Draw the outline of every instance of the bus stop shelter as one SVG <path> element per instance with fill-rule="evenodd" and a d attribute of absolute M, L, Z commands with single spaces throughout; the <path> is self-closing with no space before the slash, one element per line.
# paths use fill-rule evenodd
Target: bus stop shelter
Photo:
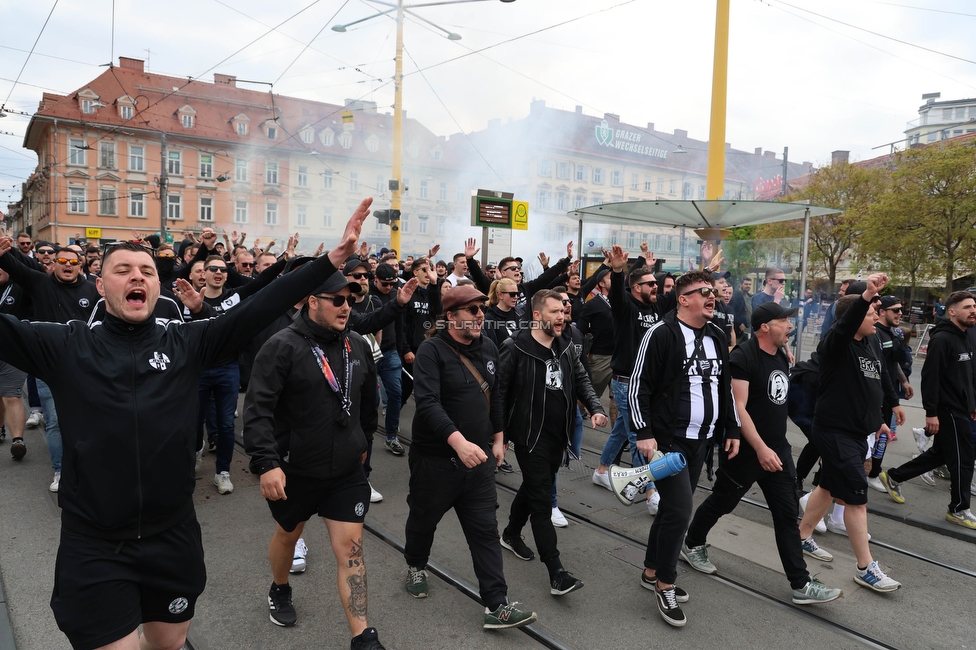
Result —
<path fill-rule="evenodd" d="M 600 204 L 569 211 L 567 215 L 578 222 L 577 250 L 583 251 L 583 224 L 643 226 L 648 225 L 678 227 L 695 229 L 703 239 L 723 240 L 722 231 L 737 227 L 757 225 L 786 221 L 803 220 L 804 224 L 800 286 L 798 296 L 803 296 L 806 288 L 808 268 L 810 218 L 840 213 L 838 209 L 801 203 L 734 200 L 644 200 Z M 800 360 L 802 349 L 802 318 L 797 318 L 797 345 L 796 358 Z"/>

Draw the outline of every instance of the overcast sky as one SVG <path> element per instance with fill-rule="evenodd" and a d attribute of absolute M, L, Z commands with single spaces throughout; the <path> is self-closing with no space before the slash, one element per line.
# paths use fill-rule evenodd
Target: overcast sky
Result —
<path fill-rule="evenodd" d="M 545 99 L 548 106 L 571 110 L 579 103 L 587 114 L 617 113 L 622 121 L 640 126 L 653 121 L 659 131 L 687 130 L 692 138 L 708 138 L 715 10 L 715 0 L 518 0 L 512 3 L 489 1 L 417 9 L 418 14 L 463 37 L 452 42 L 426 24 L 410 18 L 405 28 L 404 108 L 439 135 L 483 129 L 490 118 L 524 118 L 532 99 Z M 738 149 L 790 149 L 790 160 L 828 163 L 832 149 L 850 149 L 854 160 L 868 159 L 888 150 L 871 148 L 901 139 L 907 122 L 917 117 L 922 93 L 941 92 L 943 100 L 976 96 L 976 2 L 963 0 L 732 0 L 726 140 Z M 149 71 L 211 80 L 214 71 L 273 84 L 276 93 L 338 103 L 349 97 L 375 100 L 384 111 L 392 105 L 396 23 L 383 15 L 338 34 L 330 28 L 375 13 L 377 5 L 361 0 L 191 0 L 169 0 L 164 3 L 116 0 L 114 54 L 149 59 Z M 99 74 L 112 57 L 112 0 L 59 0 L 29 60 L 27 56 L 55 1 L 0 0 L 6 28 L 0 51 L 0 93 L 9 109 L 32 113 L 44 90 L 69 94 Z M 33 154 L 21 148 L 28 118 L 11 115 L 0 122 L 0 147 L 0 204 L 19 198 L 19 185 L 37 164 Z M 18 86 L 12 83 L 27 60 Z"/>

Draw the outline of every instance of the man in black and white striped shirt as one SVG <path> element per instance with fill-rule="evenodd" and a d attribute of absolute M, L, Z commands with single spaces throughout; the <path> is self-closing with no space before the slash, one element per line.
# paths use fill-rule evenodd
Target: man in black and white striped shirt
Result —
<path fill-rule="evenodd" d="M 648 459 L 659 449 L 663 452 L 681 452 L 688 464 L 681 472 L 655 482 L 661 497 L 658 514 L 650 530 L 641 585 L 655 590 L 660 613 L 669 625 L 683 626 L 687 620 L 677 603 L 687 601 L 688 594 L 675 586 L 676 568 L 685 530 L 692 516 L 692 495 L 700 474 L 711 439 L 722 445 L 730 459 L 738 452 L 740 429 L 731 389 L 727 340 L 721 328 L 711 322 L 717 298 L 710 273 L 692 272 L 681 276 L 674 287 L 678 309 L 669 313 L 645 334 L 638 350 L 629 391 L 630 415 L 639 451 Z"/>

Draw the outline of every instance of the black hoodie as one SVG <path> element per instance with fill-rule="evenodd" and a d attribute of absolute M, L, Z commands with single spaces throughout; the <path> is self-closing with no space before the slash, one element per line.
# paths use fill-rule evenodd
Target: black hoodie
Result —
<path fill-rule="evenodd" d="M 921 389 L 923 405 L 926 417 L 934 417 L 946 413 L 967 419 L 971 413 L 976 412 L 976 401 L 974 395 L 972 363 L 974 351 L 969 343 L 966 330 L 960 328 L 947 318 L 937 323 L 931 332 L 929 344 L 921 375 Z"/>
<path fill-rule="evenodd" d="M 66 323 L 71 320 L 87 321 L 100 297 L 95 284 L 81 275 L 72 283 L 68 284 L 57 279 L 55 273 L 49 274 L 30 268 L 8 252 L 0 257 L 0 265 L 10 276 L 11 281 L 21 286 L 25 294 L 29 295 L 33 304 L 33 321 L 60 323 Z"/>

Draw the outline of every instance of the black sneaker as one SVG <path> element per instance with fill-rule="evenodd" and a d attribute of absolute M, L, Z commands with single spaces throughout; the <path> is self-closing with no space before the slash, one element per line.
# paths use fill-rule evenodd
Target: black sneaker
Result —
<path fill-rule="evenodd" d="M 208 451 L 212 453 L 216 453 L 217 447 L 217 442 L 215 438 L 212 438 L 208 440 Z"/>
<path fill-rule="evenodd" d="M 23 438 L 13 438 L 11 444 L 10 450 L 13 460 L 20 460 L 24 458 L 27 450 Z"/>
<path fill-rule="evenodd" d="M 653 591 L 656 591 L 657 579 L 655 578 L 647 578 L 643 571 L 641 573 L 641 586 L 646 589 Z M 674 587 L 677 603 L 685 603 L 689 601 L 690 597 L 686 591 L 676 585 Z"/>
<path fill-rule="evenodd" d="M 584 586 L 583 582 L 564 570 L 559 570 L 551 582 L 551 594 L 557 596 L 561 596 L 580 589 Z"/>
<path fill-rule="evenodd" d="M 384 646 L 379 642 L 376 628 L 368 627 L 359 636 L 352 638 L 350 646 L 351 650 L 385 650 Z"/>
<path fill-rule="evenodd" d="M 686 618 L 677 602 L 676 589 L 673 587 L 663 590 L 655 587 L 655 593 L 660 613 L 662 617 L 668 624 L 676 627 L 680 627 L 686 625 Z"/>
<path fill-rule="evenodd" d="M 514 468 L 511 464 L 506 461 L 504 461 L 498 466 L 498 470 L 504 473 L 514 473 Z"/>
<path fill-rule="evenodd" d="M 522 536 L 516 537 L 503 533 L 500 543 L 502 547 L 511 551 L 520 559 L 526 561 L 532 561 L 535 557 L 534 552 L 525 544 Z"/>
<path fill-rule="evenodd" d="M 297 620 L 297 614 L 292 602 L 292 588 L 288 584 L 280 586 L 273 582 L 268 595 L 268 601 L 270 612 L 270 619 L 274 624 L 284 627 L 290 627 L 295 625 Z"/>

